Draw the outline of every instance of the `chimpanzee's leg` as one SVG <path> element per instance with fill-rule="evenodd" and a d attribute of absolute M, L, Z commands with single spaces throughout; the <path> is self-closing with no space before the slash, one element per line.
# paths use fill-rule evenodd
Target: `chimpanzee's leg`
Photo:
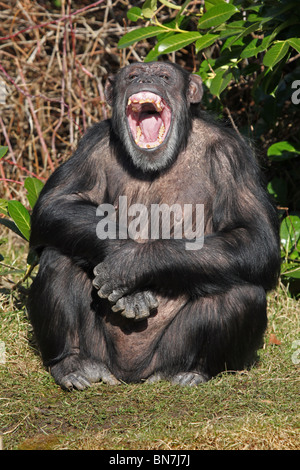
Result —
<path fill-rule="evenodd" d="M 41 256 L 39 271 L 31 289 L 29 301 L 29 314 L 44 363 L 49 368 L 57 383 L 66 389 L 84 389 L 92 383 L 101 380 L 113 384 L 119 383 L 105 365 L 106 349 L 103 332 L 101 315 L 96 315 L 93 306 L 91 279 L 83 269 L 75 264 L 70 258 L 51 248 L 45 248 Z M 102 300 L 97 298 L 96 302 L 101 305 Z"/>
<path fill-rule="evenodd" d="M 266 296 L 263 288 L 251 285 L 236 286 L 226 293 L 204 297 L 188 302 L 178 313 L 163 335 L 157 349 L 156 364 L 156 372 L 147 381 L 154 382 L 163 378 L 169 379 L 174 383 L 193 385 L 203 382 L 225 370 L 241 370 L 253 364 L 257 350 L 262 344 L 263 335 L 267 324 L 266 307 Z"/>

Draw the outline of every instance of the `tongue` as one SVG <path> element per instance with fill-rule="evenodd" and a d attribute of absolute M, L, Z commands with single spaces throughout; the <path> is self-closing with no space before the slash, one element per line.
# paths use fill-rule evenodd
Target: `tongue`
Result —
<path fill-rule="evenodd" d="M 161 125 L 161 118 L 159 114 L 155 114 L 153 115 L 145 113 L 141 113 L 140 118 L 140 125 L 144 139 L 148 142 L 155 142 L 157 139 L 158 135 Z"/>

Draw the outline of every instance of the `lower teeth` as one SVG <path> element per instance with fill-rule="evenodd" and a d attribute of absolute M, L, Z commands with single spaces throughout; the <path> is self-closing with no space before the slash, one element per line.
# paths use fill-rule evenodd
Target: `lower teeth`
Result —
<path fill-rule="evenodd" d="M 163 137 L 165 133 L 165 128 L 164 124 L 162 124 L 158 134 L 157 142 L 160 144 L 163 142 Z M 138 146 L 141 137 L 142 135 L 142 131 L 140 127 L 141 126 L 137 126 L 136 133 L 136 137 L 135 142 Z M 156 142 L 152 144 L 146 144 L 146 147 L 149 148 L 153 148 L 157 146 Z"/>
<path fill-rule="evenodd" d="M 141 128 L 138 126 L 137 128 L 137 132 L 135 142 L 138 146 L 138 143 L 142 134 Z"/>

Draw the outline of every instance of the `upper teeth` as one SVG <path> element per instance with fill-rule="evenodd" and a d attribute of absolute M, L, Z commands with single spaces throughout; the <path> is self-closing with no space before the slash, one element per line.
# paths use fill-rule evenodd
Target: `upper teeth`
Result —
<path fill-rule="evenodd" d="M 163 108 L 163 106 L 161 100 L 157 101 L 153 100 L 155 99 L 150 99 L 150 98 L 138 100 L 129 98 L 128 101 L 128 106 L 131 105 L 132 105 L 131 107 L 133 111 L 139 111 L 139 106 L 135 106 L 133 105 L 138 105 L 146 103 L 152 103 L 156 108 L 159 112 L 161 112 Z"/>

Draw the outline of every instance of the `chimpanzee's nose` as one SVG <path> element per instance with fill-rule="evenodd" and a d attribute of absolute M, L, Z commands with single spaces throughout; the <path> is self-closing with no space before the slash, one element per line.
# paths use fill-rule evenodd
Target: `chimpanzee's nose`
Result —
<path fill-rule="evenodd" d="M 139 83 L 151 83 L 153 82 L 153 78 L 151 76 L 147 75 L 140 77 L 138 80 Z"/>

